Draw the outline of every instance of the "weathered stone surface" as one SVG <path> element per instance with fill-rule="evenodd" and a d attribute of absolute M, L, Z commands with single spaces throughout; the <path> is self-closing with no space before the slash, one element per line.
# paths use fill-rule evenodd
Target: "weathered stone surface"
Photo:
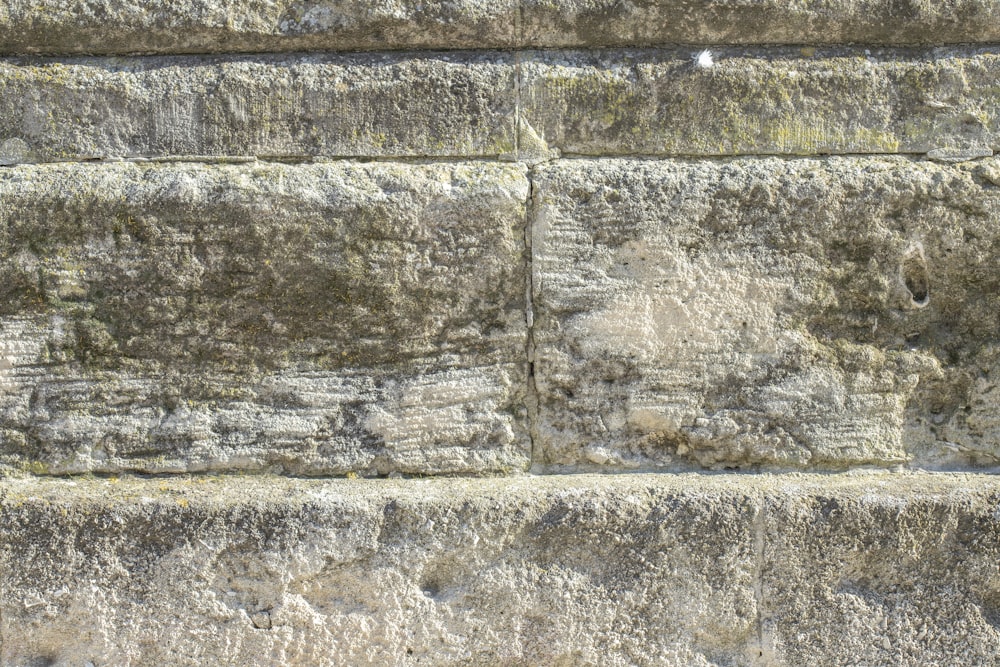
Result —
<path fill-rule="evenodd" d="M 788 50 L 721 51 L 712 67 L 699 67 L 688 52 L 650 50 L 600 53 L 536 53 L 523 56 L 519 114 L 513 56 L 499 53 L 351 56 L 175 57 L 137 59 L 0 60 L 0 163 L 112 157 L 216 156 L 312 157 L 319 156 L 514 156 L 515 150 L 528 160 L 562 153 L 678 155 L 877 153 L 987 154 L 1000 147 L 996 109 L 1000 103 L 1000 57 L 967 49 L 959 52 L 832 52 L 813 58 Z"/>
<path fill-rule="evenodd" d="M 721 161 L 571 160 L 540 166 L 535 173 L 533 260 L 535 373 L 539 402 L 536 447 L 541 463 L 557 467 L 815 466 L 912 463 L 923 466 L 996 464 L 1000 459 L 997 375 L 1000 371 L 1000 267 L 999 263 L 1000 161 L 990 159 L 953 165 L 899 158 L 743 159 Z"/>
<path fill-rule="evenodd" d="M 0 503 L 0 590 L 2 662 L 13 667 L 37 664 L 291 665 L 446 664 L 473 665 L 746 665 L 937 664 L 995 665 L 1000 599 L 1000 523 L 996 479 L 989 476 L 868 474 L 850 477 L 652 476 L 570 476 L 506 480 L 308 481 L 257 477 L 105 481 L 7 480 Z"/>
<path fill-rule="evenodd" d="M 626 3 L 598 0 L 461 0 L 452 3 L 417 0 L 177 0 L 153 4 L 132 0 L 8 0 L 0 8 L 0 52 L 70 54 L 254 52 L 322 50 L 346 50 L 614 46 L 669 44 L 833 44 L 837 43 L 930 44 L 1000 41 L 1000 4 L 995 0 L 956 0 L 933 3 L 902 3 L 891 0 L 754 0 L 710 0 L 694 3 L 683 0 L 640 0 Z"/>
<path fill-rule="evenodd" d="M 495 156 L 513 151 L 515 83 L 511 56 L 500 54 L 427 54 L 418 56 L 372 55 L 257 57 L 187 57 L 127 59 L 79 59 L 60 62 L 27 59 L 0 61 L 0 163 L 112 157 L 211 156 L 303 157 L 332 156 Z"/>
<path fill-rule="evenodd" d="M 155 471 L 276 467 L 294 473 L 391 472 L 501 472 L 526 466 L 529 448 L 523 424 L 526 345 L 524 227 L 528 184 L 523 167 L 484 162 L 425 165 L 338 162 L 317 165 L 137 163 L 20 166 L 0 173 L 0 463 L 53 473 L 131 469 Z"/>
<path fill-rule="evenodd" d="M 523 0 L 524 30 L 523 42 L 529 46 L 626 46 L 675 43 L 692 44 L 838 44 L 851 43 L 892 44 L 931 44 L 1000 41 L 1000 4 L 993 0 L 959 0 L 937 3 L 896 2 L 892 0 L 752 0 L 702 0 L 698 2 L 683 0 L 637 0 L 630 2 L 608 2 L 604 0 Z"/>
<path fill-rule="evenodd" d="M 8 0 L 0 9 L 0 48 L 6 53 L 51 53 L 55 54 L 268 52 L 273 51 L 405 49 L 410 48 L 506 48 L 515 45 L 518 4 L 515 0 L 462 0 L 455 2 L 400 0 L 174 0 L 152 4 L 137 0 Z"/>
<path fill-rule="evenodd" d="M 928 52 L 833 50 L 806 56 L 799 49 L 745 50 L 724 49 L 713 54 L 713 66 L 700 67 L 693 51 L 634 50 L 630 51 L 540 53 L 524 59 L 522 79 L 522 134 L 536 135 L 550 150 L 583 155 L 645 154 L 652 155 L 822 154 L 833 153 L 923 153 L 944 149 L 999 150 L 1000 58 L 991 53 L 969 50 Z"/>
<path fill-rule="evenodd" d="M 5 483 L 0 518 L 0 606 L 3 664 L 20 667 L 41 659 L 121 665 L 384 665 L 388 664 L 525 665 L 634 664 L 711 665 L 722 656 L 747 654 L 756 645 L 753 520 L 761 503 L 737 484 L 698 489 L 655 479 L 408 480 L 308 482 L 246 477 L 183 481 L 58 482 L 37 480 Z"/>
<path fill-rule="evenodd" d="M 1000 487 L 995 476 L 973 477 L 937 475 L 898 478 L 865 476 L 849 483 L 820 478 L 801 484 L 780 484 L 780 492 L 767 496 L 762 516 L 763 565 L 760 580 L 762 653 L 772 660 L 763 664 L 838 667 L 845 665 L 960 665 L 995 666 L 1000 664 L 1000 567 Z"/>

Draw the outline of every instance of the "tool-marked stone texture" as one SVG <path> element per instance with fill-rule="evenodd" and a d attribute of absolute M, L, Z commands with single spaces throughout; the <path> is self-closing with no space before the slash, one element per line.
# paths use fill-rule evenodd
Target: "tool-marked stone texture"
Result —
<path fill-rule="evenodd" d="M 0 61 L 0 163 L 119 157 L 246 156 L 289 158 L 325 156 L 495 156 L 513 151 L 514 71 L 511 57 L 501 54 L 230 56 L 53 60 L 23 59 Z"/>
<path fill-rule="evenodd" d="M 1000 41 L 1000 4 L 994 0 L 957 0 L 946 2 L 899 2 L 892 0 L 706 0 L 695 2 L 684 0 L 637 0 L 630 2 L 609 2 L 601 0 L 523 0 L 524 43 L 529 46 L 632 46 L 648 44 L 834 44 L 857 43 L 884 44 L 932 44 Z"/>
<path fill-rule="evenodd" d="M 535 53 L 524 60 L 522 78 L 522 121 L 552 150 L 581 155 L 709 155 L 867 153 L 923 153 L 943 149 L 975 150 L 989 154 L 1000 146 L 996 108 L 1000 102 L 1000 57 L 975 49 L 903 51 L 825 50 L 799 49 L 722 50 L 698 59 L 692 51 L 645 50 Z"/>
<path fill-rule="evenodd" d="M 682 0 L 639 0 L 627 3 L 598 0 L 460 0 L 453 2 L 418 0 L 176 0 L 152 4 L 136 0 L 7 0 L 0 9 L 0 52 L 10 54 L 202 53 L 343 50 L 620 46 L 667 44 L 830 44 L 835 43 L 932 44 L 1000 41 L 1000 4 L 995 0 L 957 0 L 929 3 L 902 3 L 892 0 L 754 0 L 710 0 L 693 3 Z"/>
<path fill-rule="evenodd" d="M 7 480 L 0 505 L 0 595 L 3 664 L 14 667 L 69 662 L 123 665 L 409 665 L 841 665 L 845 663 L 972 666 L 995 665 L 1000 603 L 1000 523 L 995 479 L 989 476 L 864 474 L 852 476 L 562 476 L 500 480 L 350 480 L 310 481 L 257 477 L 131 480 Z"/>
<path fill-rule="evenodd" d="M 0 461 L 10 466 L 55 473 L 133 469 L 152 471 L 266 468 L 305 474 L 416 472 L 501 472 L 525 467 L 528 455 L 524 408 L 526 342 L 524 228 L 528 184 L 523 167 L 495 163 L 403 164 L 338 162 L 317 165 L 132 163 L 21 166 L 0 173 Z"/>
<path fill-rule="evenodd" d="M 1000 663 L 1000 567 L 1000 487 L 995 476 L 916 476 L 925 483 L 909 484 L 906 477 L 862 478 L 848 484 L 818 479 L 801 485 L 781 484 L 781 493 L 767 496 L 762 514 L 763 551 L 761 621 L 763 654 L 773 659 L 763 664 L 838 667 L 845 665 L 961 665 L 994 667 Z"/>
<path fill-rule="evenodd" d="M 540 463 L 572 469 L 594 466 L 737 467 L 756 465 L 840 467 L 862 464 L 995 465 L 1000 461 L 997 375 L 1000 371 L 1000 267 L 999 263 L 1000 163 L 993 158 L 953 165 L 901 158 L 844 158 L 823 159 L 747 158 L 715 161 L 567 160 L 539 167 L 536 173 L 533 250 L 535 373 L 539 402 L 536 442 Z"/>

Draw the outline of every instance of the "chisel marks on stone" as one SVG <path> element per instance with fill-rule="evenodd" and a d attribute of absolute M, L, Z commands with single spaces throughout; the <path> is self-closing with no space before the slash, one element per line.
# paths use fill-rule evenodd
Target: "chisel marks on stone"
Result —
<path fill-rule="evenodd" d="M 995 167 L 993 161 L 952 166 L 898 159 L 781 160 L 773 158 L 726 161 L 566 161 L 539 167 L 534 269 L 541 450 L 548 465 L 642 467 L 841 466 L 916 461 L 923 465 L 979 464 L 998 461 L 991 375 L 997 367 L 996 314 L 999 309 L 992 221 L 1000 207 L 996 189 L 982 184 Z"/>
<path fill-rule="evenodd" d="M 356 472 L 500 472 L 522 468 L 527 461 L 524 406 L 526 325 L 523 233 L 528 186 L 522 166 L 481 163 L 413 165 L 340 162 L 322 165 L 26 165 L 0 174 L 0 278 L 0 451 L 5 462 L 40 472 L 112 471 L 129 468 L 150 471 L 278 468 L 306 475 Z"/>

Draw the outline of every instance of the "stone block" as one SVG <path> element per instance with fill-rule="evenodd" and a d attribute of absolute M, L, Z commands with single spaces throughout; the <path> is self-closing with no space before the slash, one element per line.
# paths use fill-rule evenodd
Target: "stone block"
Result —
<path fill-rule="evenodd" d="M 0 9 L 0 54 L 84 54 L 264 52 L 484 48 L 488 49 L 665 45 L 844 44 L 919 45 L 1000 41 L 1000 4 L 995 0 L 952 0 L 946 3 L 901 3 L 890 0 L 798 0 L 706 0 L 696 3 L 679 0 L 644 0 L 626 3 L 601 0 L 461 0 L 450 2 L 406 0 L 177 0 L 153 5 L 137 0 L 7 0 Z"/>
<path fill-rule="evenodd" d="M 953 165 L 899 158 L 841 158 L 821 159 L 746 158 L 729 160 L 564 160 L 536 169 L 533 250 L 535 374 L 539 404 L 535 443 L 541 464 L 558 468 L 806 466 L 832 468 L 865 464 L 930 466 L 995 465 L 1000 461 L 996 376 L 1000 371 L 1000 267 L 997 263 L 1000 163 L 992 158 Z"/>
<path fill-rule="evenodd" d="M 633 46 L 662 44 L 729 45 L 776 44 L 832 44 L 865 43 L 886 45 L 1000 42 L 1000 4 L 994 0 L 957 0 L 946 3 L 901 3 L 890 0 L 753 0 L 705 0 L 698 2 L 679 0 L 640 0 L 633 2 L 608 2 L 604 0 L 523 0 L 523 43 L 529 47 Z"/>
<path fill-rule="evenodd" d="M 488 163 L 410 164 L 342 162 L 312 165 L 147 163 L 25 165 L 0 173 L 0 462 L 48 473 L 273 468 L 296 474 L 502 472 L 525 467 L 528 455 L 523 398 L 525 387 L 525 212 L 528 184 L 523 167 Z"/>
<path fill-rule="evenodd" d="M 589 664 L 708 665 L 757 645 L 753 521 L 760 499 L 720 487 L 692 492 L 679 485 L 647 479 L 406 480 L 295 481 L 256 477 L 222 479 L 64 482 L 37 480 L 7 484 L 0 510 L 0 602 L 3 664 L 22 667 L 41 661 L 90 661 L 94 664 L 245 665 L 585 665 Z"/>
<path fill-rule="evenodd" d="M 696 50 L 680 51 L 645 50 L 535 53 L 522 64 L 521 131 L 554 151 L 574 155 L 614 155 L 715 156 L 753 154 L 924 153 L 939 150 L 961 150 L 990 155 L 999 146 L 997 109 L 1000 104 L 1000 58 L 990 52 L 970 49 L 923 51 L 816 50 L 784 49 L 719 49 L 709 58 L 698 59 Z"/>
<path fill-rule="evenodd" d="M 849 665 L 997 665 L 1000 626 L 1000 497 L 995 476 L 938 475 L 899 478 L 862 476 L 858 479 L 814 478 L 799 484 L 780 484 L 780 492 L 767 496 L 762 514 L 761 643 L 762 664 L 826 667 Z"/>
<path fill-rule="evenodd" d="M 65 662 L 101 664 L 380 665 L 747 665 L 942 664 L 976 667 L 995 664 L 1000 604 L 1000 499 L 993 476 L 871 473 L 850 476 L 638 475 L 462 480 L 292 480 L 264 476 L 94 480 L 9 479 L 0 484 L 0 661 L 13 667 Z"/>
<path fill-rule="evenodd" d="M 231 56 L 52 60 L 30 59 L 0 61 L 0 164 L 105 158 L 250 156 L 276 158 L 431 156 L 496 156 L 514 151 L 515 84 L 512 57 L 501 54 Z"/>
<path fill-rule="evenodd" d="M 509 48 L 516 43 L 518 4 L 515 0 L 461 0 L 457 2 L 402 0 L 176 0 L 152 4 L 138 0 L 8 0 L 0 10 L 0 41 L 4 53 L 88 54 L 262 52 L 285 51 L 329 51 L 478 48 Z"/>

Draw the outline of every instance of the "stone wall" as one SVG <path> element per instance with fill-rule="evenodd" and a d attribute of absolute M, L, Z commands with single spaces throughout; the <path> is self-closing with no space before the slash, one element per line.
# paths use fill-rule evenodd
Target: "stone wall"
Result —
<path fill-rule="evenodd" d="M 0 665 L 1000 665 L 1000 259 L 1000 1 L 580 0 L 177 0 L 9 0 L 0 15 Z"/>

